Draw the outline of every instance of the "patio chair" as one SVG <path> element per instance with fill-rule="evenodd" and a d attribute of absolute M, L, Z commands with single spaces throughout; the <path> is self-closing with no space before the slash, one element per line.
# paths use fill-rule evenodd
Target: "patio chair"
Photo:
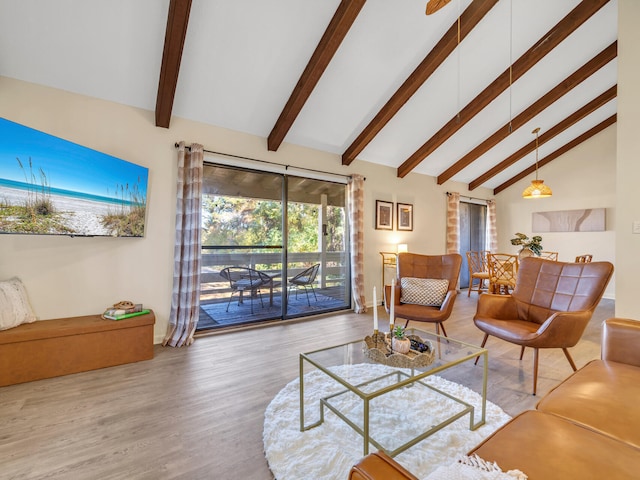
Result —
<path fill-rule="evenodd" d="M 296 299 L 298 294 L 298 290 L 300 287 L 304 288 L 307 298 L 308 304 L 310 307 L 310 301 L 308 293 L 308 288 L 310 288 L 317 303 L 317 298 L 313 284 L 316 278 L 317 274 L 319 270 L 320 264 L 318 263 L 306 269 L 293 277 L 288 281 L 289 285 L 289 293 L 293 287 L 296 289 Z"/>
<path fill-rule="evenodd" d="M 260 287 L 270 284 L 273 279 L 263 272 L 246 267 L 227 267 L 220 271 L 220 276 L 228 281 L 230 286 L 231 292 L 226 311 L 228 312 L 230 304 L 234 294 L 238 293 L 238 306 L 244 303 L 244 293 L 249 291 L 251 310 L 253 315 L 253 300 L 256 296 L 260 298 L 261 304 L 263 306 L 262 296 L 260 291 Z"/>

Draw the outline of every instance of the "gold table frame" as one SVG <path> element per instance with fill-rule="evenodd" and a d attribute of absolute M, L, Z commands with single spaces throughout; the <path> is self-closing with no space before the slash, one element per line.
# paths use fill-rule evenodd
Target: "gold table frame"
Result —
<path fill-rule="evenodd" d="M 363 456 L 368 454 L 370 444 L 393 457 L 411 447 L 467 414 L 470 415 L 470 430 L 475 430 L 485 424 L 488 374 L 488 350 L 468 343 L 411 328 L 407 332 L 430 340 L 436 349 L 436 359 L 432 365 L 420 368 L 404 369 L 393 367 L 394 371 L 358 384 L 353 384 L 331 370 L 330 367 L 340 365 L 339 360 L 329 365 L 322 361 L 324 354 L 335 352 L 335 358 L 347 356 L 356 363 L 375 363 L 367 358 L 362 352 L 363 341 L 359 340 L 300 354 L 299 358 L 300 380 L 300 431 L 305 431 L 321 425 L 324 421 L 324 411 L 326 407 L 364 438 Z M 392 391 L 405 387 L 414 386 L 415 383 L 428 388 L 460 404 L 463 408 L 455 414 L 392 450 L 386 448 L 373 438 L 369 428 L 370 412 L 370 401 Z M 475 423 L 475 407 L 422 381 L 428 377 L 474 359 L 478 357 L 483 357 L 483 374 L 481 418 Z M 318 421 L 305 426 L 304 411 L 304 369 L 305 361 L 313 366 L 346 388 L 320 399 L 320 417 Z M 358 396 L 363 402 L 362 428 L 355 423 L 330 403 L 331 399 L 350 392 Z M 369 392 L 362 391 L 363 387 L 393 376 L 397 377 L 395 383 Z M 442 350 L 448 348 L 457 347 L 461 352 L 448 360 Z"/>

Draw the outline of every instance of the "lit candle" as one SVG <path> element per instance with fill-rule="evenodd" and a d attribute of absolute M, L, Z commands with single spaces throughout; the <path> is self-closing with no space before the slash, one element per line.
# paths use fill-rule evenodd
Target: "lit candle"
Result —
<path fill-rule="evenodd" d="M 395 315 L 394 308 L 395 310 L 395 279 L 392 279 L 391 287 L 390 304 L 390 330 L 392 330 L 394 325 Z"/>
<path fill-rule="evenodd" d="M 377 301 L 376 286 L 374 286 L 373 289 L 373 312 L 374 332 L 378 332 L 378 324 L 377 305 Z"/>

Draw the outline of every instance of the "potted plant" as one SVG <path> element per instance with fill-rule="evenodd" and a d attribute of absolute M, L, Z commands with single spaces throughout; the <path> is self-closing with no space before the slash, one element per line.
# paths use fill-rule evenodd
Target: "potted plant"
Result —
<path fill-rule="evenodd" d="M 541 244 L 542 238 L 541 236 L 534 236 L 530 238 L 526 235 L 522 233 L 515 233 L 516 237 L 510 240 L 512 245 L 521 246 L 520 256 L 530 256 L 530 252 L 540 257 L 543 247 Z"/>
<path fill-rule="evenodd" d="M 405 334 L 404 327 L 400 326 L 396 326 L 393 331 L 392 342 L 392 351 L 399 353 L 404 354 L 408 353 L 411 347 L 411 342 L 409 338 Z"/>

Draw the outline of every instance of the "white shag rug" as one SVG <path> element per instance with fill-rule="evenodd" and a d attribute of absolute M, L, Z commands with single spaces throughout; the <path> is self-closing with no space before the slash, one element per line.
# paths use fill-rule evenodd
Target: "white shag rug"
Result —
<path fill-rule="evenodd" d="M 322 479 L 346 479 L 351 468 L 363 455 L 363 438 L 332 412 L 325 408 L 324 424 L 300 433 L 299 404 L 299 379 L 295 379 L 284 387 L 275 397 L 266 409 L 263 435 L 265 454 L 271 470 L 277 480 Z M 416 435 L 427 430 L 430 426 L 441 422 L 445 413 L 462 411 L 463 406 L 420 386 L 400 389 L 373 400 L 370 405 L 370 431 L 373 438 L 387 448 L 396 448 L 410 439 L 405 435 L 400 443 L 395 434 L 398 428 L 413 430 Z M 394 458 L 419 478 L 424 478 L 440 466 L 453 464 L 482 440 L 509 420 L 510 416 L 497 406 L 486 401 L 486 424 L 474 431 L 469 430 L 469 413 Z M 344 389 L 322 372 L 316 370 L 305 374 L 305 425 L 319 420 L 319 398 Z M 481 419 L 481 396 L 468 388 L 433 375 L 425 382 L 475 406 L 475 423 Z M 372 379 L 390 371 L 388 366 L 372 364 L 359 364 L 335 367 L 335 372 L 354 381 Z M 349 393 L 331 401 L 352 419 L 362 419 L 363 401 L 358 397 Z M 405 421 L 398 427 L 398 411 Z M 377 450 L 376 446 L 370 445 L 369 453 Z"/>

